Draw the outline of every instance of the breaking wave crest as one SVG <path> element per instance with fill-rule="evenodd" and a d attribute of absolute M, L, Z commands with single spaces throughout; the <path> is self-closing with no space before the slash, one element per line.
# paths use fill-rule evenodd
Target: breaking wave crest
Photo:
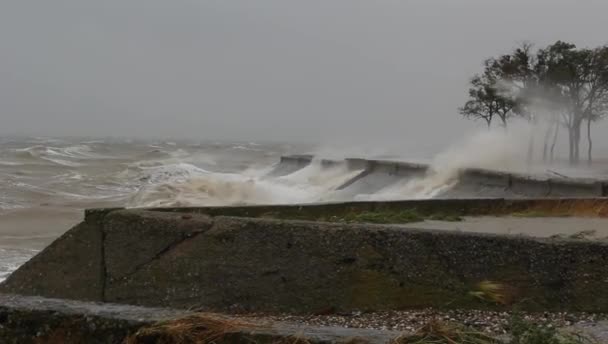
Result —
<path fill-rule="evenodd" d="M 351 171 L 344 166 L 324 167 L 319 163 L 315 162 L 287 176 L 271 177 L 267 176 L 268 169 L 250 169 L 243 173 L 224 173 L 210 172 L 189 164 L 180 164 L 156 168 L 147 170 L 147 175 L 142 177 L 148 181 L 128 202 L 129 207 L 191 206 L 202 205 L 214 206 L 221 205 L 305 203 L 324 200 L 331 192 L 361 171 Z"/>
<path fill-rule="evenodd" d="M 64 147 L 58 147 L 42 145 L 36 145 L 24 148 L 20 148 L 12 150 L 12 156 L 18 160 L 18 162 L 4 162 L 7 164 L 14 164 L 12 165 L 31 163 L 50 163 L 62 166 L 71 167 L 76 167 L 83 166 L 83 160 L 101 159 L 105 158 L 104 156 L 94 153 L 92 147 L 82 144 L 80 145 L 76 145 Z"/>
<path fill-rule="evenodd" d="M 146 142 L 113 142 L 100 140 L 70 141 L 37 140 L 20 142 L 6 141 L 5 145 L 0 144 L 0 176 L 2 180 L 0 210 L 47 203 L 76 205 L 80 208 L 103 206 L 151 207 L 166 206 L 194 206 L 248 204 L 280 204 L 336 201 L 418 199 L 450 196 L 465 197 L 483 195 L 480 191 L 459 185 L 459 170 L 473 167 L 506 171 L 515 169 L 520 172 L 526 169 L 526 157 L 521 154 L 527 151 L 529 128 L 511 126 L 509 131 L 499 130 L 481 132 L 453 145 L 430 160 L 427 172 L 398 177 L 388 172 L 373 172 L 351 183 L 362 171 L 345 162 L 336 163 L 343 155 L 331 163 L 319 160 L 308 164 L 300 164 L 297 159 L 288 164 L 276 163 L 281 155 L 287 155 L 291 147 L 280 144 L 234 143 L 223 144 L 215 142 L 202 143 Z M 297 147 L 296 152 L 307 151 Z"/>

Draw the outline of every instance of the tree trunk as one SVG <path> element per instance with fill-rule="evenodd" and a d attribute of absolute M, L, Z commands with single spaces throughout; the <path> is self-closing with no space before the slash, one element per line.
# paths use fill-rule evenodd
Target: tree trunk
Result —
<path fill-rule="evenodd" d="M 570 155 L 570 165 L 577 165 L 580 160 L 580 149 L 579 151 L 580 143 L 580 137 L 581 125 L 582 119 L 576 119 L 569 127 Z"/>
<path fill-rule="evenodd" d="M 581 138 L 580 131 L 581 128 L 580 123 L 576 126 L 575 133 L 575 144 L 574 148 L 575 148 L 574 156 L 575 164 L 578 165 L 580 161 L 580 136 Z"/>
<path fill-rule="evenodd" d="M 549 139 L 551 138 L 551 134 L 553 130 L 552 126 L 548 126 L 546 129 L 546 130 L 543 142 L 543 151 L 542 158 L 544 163 L 546 163 L 548 159 L 548 153 Z"/>
<path fill-rule="evenodd" d="M 591 137 L 591 119 L 588 119 L 587 124 L 587 129 L 588 149 L 588 165 L 591 165 L 592 163 L 592 149 L 593 143 Z"/>
<path fill-rule="evenodd" d="M 568 127 L 569 143 L 569 161 L 570 165 L 574 165 L 574 135 L 573 133 L 574 129 L 570 126 Z"/>
<path fill-rule="evenodd" d="M 534 135 L 532 130 L 530 133 L 529 140 L 527 156 L 527 160 L 528 168 L 530 168 L 531 167 L 533 162 L 534 146 Z"/>
<path fill-rule="evenodd" d="M 550 150 L 550 163 L 552 164 L 554 161 L 554 150 L 556 145 L 559 129 L 559 123 L 557 120 L 555 123 L 555 128 L 554 132 L 553 139 Z"/>

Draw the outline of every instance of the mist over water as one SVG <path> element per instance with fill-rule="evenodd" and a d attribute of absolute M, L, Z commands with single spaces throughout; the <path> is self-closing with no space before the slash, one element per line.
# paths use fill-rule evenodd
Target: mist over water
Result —
<path fill-rule="evenodd" d="M 530 142 L 542 129 L 523 121 L 513 123 L 507 131 L 501 128 L 484 129 L 449 146 L 436 154 L 425 154 L 404 146 L 401 151 L 387 149 L 382 153 L 344 151 L 328 146 L 251 142 L 217 142 L 40 138 L 0 139 L 0 275 L 1 279 L 81 218 L 83 209 L 97 207 L 136 207 L 205 206 L 260 204 L 286 204 L 318 202 L 417 199 L 444 197 L 457 184 L 460 169 L 473 167 L 530 174 L 547 177 L 556 172 L 563 176 L 604 178 L 608 177 L 608 164 L 597 162 L 593 168 L 582 167 L 574 169 L 559 162 L 549 165 L 539 160 L 539 140 L 532 141 L 533 160 L 529 158 Z M 352 169 L 345 164 L 323 165 L 320 158 L 339 160 L 350 157 L 390 159 L 430 164 L 426 175 L 406 179 L 371 174 L 365 184 L 340 190 L 341 186 L 363 171 Z M 274 174 L 282 155 L 311 154 L 317 156 L 310 165 L 284 173 Z M 460 197 L 476 196 L 472 189 L 456 195 Z M 411 151 L 414 159 L 403 158 Z"/>
<path fill-rule="evenodd" d="M 537 139 L 542 128 L 524 121 L 514 122 L 507 130 L 500 128 L 484 129 L 445 148 L 437 154 L 427 154 L 422 159 L 420 152 L 412 151 L 412 155 L 419 158 L 409 159 L 390 152 L 377 155 L 334 150 L 321 146 L 268 143 L 133 141 L 81 139 L 3 139 L 0 143 L 0 214 L 12 210 L 44 206 L 79 208 L 113 206 L 138 207 L 297 203 L 352 199 L 400 199 L 433 197 L 454 183 L 459 171 L 464 168 L 478 168 L 543 175 L 558 171 L 564 176 L 602 178 L 608 174 L 608 166 L 600 161 L 592 167 L 571 168 L 559 162 L 550 165 L 539 158 L 543 142 Z M 339 160 L 350 157 L 379 158 L 428 163 L 431 167 L 429 173 L 422 178 L 390 184 L 373 195 L 343 195 L 333 192 L 337 187 L 360 172 L 339 164 L 327 169 L 317 162 L 287 175 L 273 176 L 268 174 L 283 154 L 312 154 L 319 158 Z M 404 146 L 402 156 L 411 150 Z"/>
<path fill-rule="evenodd" d="M 437 154 L 428 154 L 420 159 L 421 153 L 404 146 L 401 156 L 389 151 L 385 154 L 365 154 L 308 145 L 244 142 L 191 142 L 32 138 L 28 139 L 3 139 L 0 143 L 0 214 L 19 209 L 47 206 L 80 209 L 91 207 L 114 206 L 140 207 L 299 203 L 340 200 L 430 198 L 449 188 L 456 181 L 459 170 L 470 167 L 543 175 L 558 171 L 563 176 L 604 178 L 608 173 L 608 166 L 600 161 L 592 167 L 571 168 L 559 162 L 550 165 L 539 159 L 543 141 L 536 139 L 543 130 L 524 121 L 514 121 L 507 130 L 501 128 L 483 129 L 450 145 Z M 340 185 L 361 171 L 351 170 L 340 164 L 326 169 L 317 162 L 287 175 L 273 176 L 268 174 L 278 162 L 281 155 L 310 153 L 317 157 L 339 160 L 350 157 L 379 158 L 428 163 L 431 167 L 426 176 L 412 180 L 390 183 L 373 194 L 342 194 L 334 191 Z M 412 159 L 404 158 L 408 151 L 419 158 Z"/>
<path fill-rule="evenodd" d="M 60 206 L 82 208 L 94 206 L 146 206 L 137 202 L 139 198 L 148 199 L 145 195 L 156 187 L 178 185 L 194 180 L 207 178 L 219 182 L 248 169 L 266 168 L 279 159 L 281 154 L 288 154 L 295 148 L 289 145 L 271 144 L 206 142 L 208 143 L 143 141 L 51 139 L 27 139 L 3 140 L 0 144 L 0 177 L 4 180 L 0 187 L 1 200 L 0 211 L 40 206 Z M 171 196 L 165 195 L 159 202 Z"/>

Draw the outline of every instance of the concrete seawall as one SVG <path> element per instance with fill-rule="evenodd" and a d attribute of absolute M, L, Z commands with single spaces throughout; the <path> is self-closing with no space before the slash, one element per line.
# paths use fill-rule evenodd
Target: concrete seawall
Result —
<path fill-rule="evenodd" d="M 300 324 L 249 320 L 244 321 L 219 314 L 198 314 L 191 311 L 141 307 L 115 304 L 105 304 L 4 294 L 0 294 L 0 342 L 8 344 L 108 344 L 191 343 L 195 341 L 184 339 L 187 328 L 182 325 L 182 332 L 174 337 L 167 331 L 163 333 L 162 324 L 190 323 L 197 326 L 200 336 L 195 343 L 210 342 L 219 344 L 238 343 L 269 344 L 303 342 L 314 344 L 354 343 L 351 338 L 365 338 L 356 343 L 375 344 L 388 343 L 403 333 L 393 331 L 383 330 L 304 326 Z M 203 330 L 205 325 L 220 327 L 221 332 L 204 335 Z M 150 327 L 156 330 L 149 331 Z"/>
<path fill-rule="evenodd" d="M 151 210 L 130 210 L 114 209 L 89 211 L 84 222 L 75 227 L 11 275 L 0 287 L 0 292 L 147 306 L 162 307 L 307 313 L 330 309 L 338 311 L 399 309 L 432 306 L 442 308 L 502 308 L 500 304 L 491 304 L 469 296 L 480 282 L 490 279 L 505 286 L 514 302 L 523 309 L 562 310 L 608 312 L 608 246 L 607 242 L 566 239 L 542 239 L 530 237 L 416 229 L 415 225 L 381 225 L 324 222 L 320 219 L 354 212 L 415 209 L 421 213 L 452 212 L 462 215 L 487 214 L 503 214 L 530 209 L 543 209 L 561 213 L 588 211 L 598 216 L 605 216 L 608 200 L 495 200 L 455 200 L 343 203 L 325 205 L 194 208 Z"/>
<path fill-rule="evenodd" d="M 516 198 L 529 197 L 533 198 L 544 197 L 601 197 L 608 196 L 608 181 L 601 181 L 572 178 L 547 178 L 535 177 L 521 174 L 471 168 L 460 170 L 457 177 L 458 181 L 452 188 L 435 196 L 439 198 L 449 198 L 508 197 Z M 362 170 L 359 174 L 337 188 L 343 194 L 353 196 L 358 193 L 371 194 L 395 183 L 423 177 L 429 172 L 429 165 L 396 161 L 360 159 L 356 158 L 349 158 L 342 161 L 338 160 L 320 160 L 321 165 L 327 168 L 341 164 L 345 164 L 350 170 Z M 314 162 L 313 156 L 307 155 L 285 156 L 269 175 L 276 176 L 289 174 L 305 167 Z"/>
<path fill-rule="evenodd" d="M 290 156 L 282 156 L 279 162 L 271 172 L 269 172 L 268 176 L 273 177 L 278 177 L 282 176 L 287 175 L 305 167 L 312 162 L 313 156 L 309 155 L 294 155 Z"/>

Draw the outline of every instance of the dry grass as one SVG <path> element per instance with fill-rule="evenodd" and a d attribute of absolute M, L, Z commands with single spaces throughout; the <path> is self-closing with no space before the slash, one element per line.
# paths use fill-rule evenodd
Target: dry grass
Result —
<path fill-rule="evenodd" d="M 498 340 L 483 333 L 469 329 L 463 326 L 444 323 L 436 320 L 432 320 L 421 328 L 416 331 L 413 335 L 404 335 L 394 339 L 390 344 L 493 344 L 500 343 Z"/>
<path fill-rule="evenodd" d="M 284 337 L 283 337 L 273 342 L 273 344 L 311 344 L 311 342 L 302 334 L 304 333 L 300 333 L 292 336 Z"/>
<path fill-rule="evenodd" d="M 515 289 L 504 284 L 486 280 L 479 283 L 476 290 L 469 292 L 470 295 L 481 300 L 492 303 L 502 305 L 509 305 L 513 303 L 516 297 L 516 293 Z"/>
<path fill-rule="evenodd" d="M 301 332 L 294 335 L 280 338 L 272 342 L 272 344 L 312 344 L 312 342 L 305 336 L 303 332 Z M 359 337 L 348 337 L 341 340 L 336 341 L 336 343 L 343 344 L 370 344 L 370 341 L 367 339 Z"/>
<path fill-rule="evenodd" d="M 140 329 L 125 340 L 125 344 L 145 344 L 149 343 L 164 344 L 207 344 L 220 342 L 227 334 L 237 332 L 243 329 L 256 327 L 255 325 L 229 318 L 208 314 L 197 314 L 187 317 L 155 324 Z"/>

